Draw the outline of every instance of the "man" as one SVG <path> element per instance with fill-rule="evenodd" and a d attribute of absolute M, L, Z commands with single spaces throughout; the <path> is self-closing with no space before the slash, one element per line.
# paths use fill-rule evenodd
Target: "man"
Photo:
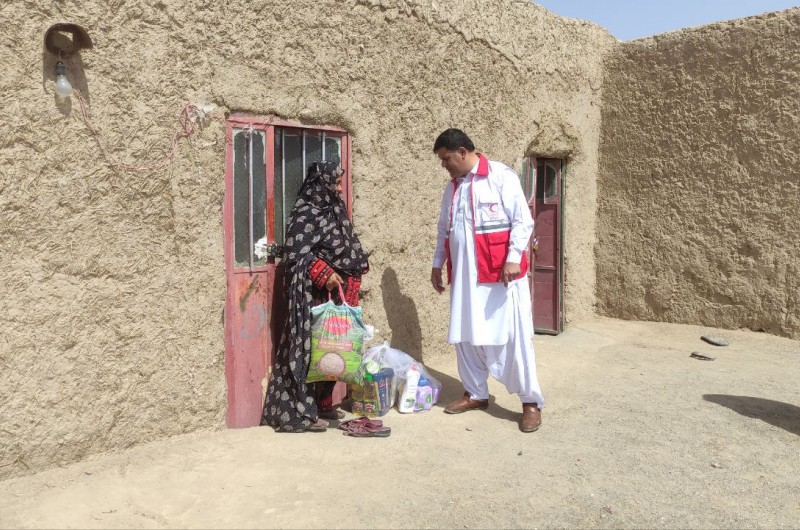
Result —
<path fill-rule="evenodd" d="M 541 423 L 542 397 L 536 374 L 531 303 L 527 270 L 528 266 L 527 251 L 534 224 L 519 179 L 513 170 L 499 162 L 490 161 L 476 151 L 473 143 L 463 131 L 449 128 L 437 137 L 433 149 L 452 178 L 444 191 L 437 231 L 437 243 L 431 276 L 432 285 L 438 293 L 444 292 L 442 269 L 446 263 L 451 290 L 451 314 L 448 341 L 456 347 L 459 374 L 465 391 L 463 396 L 445 407 L 445 413 L 455 414 L 489 407 L 488 374 L 502 382 L 509 392 L 519 394 L 523 410 L 520 428 L 523 432 L 535 432 Z"/>

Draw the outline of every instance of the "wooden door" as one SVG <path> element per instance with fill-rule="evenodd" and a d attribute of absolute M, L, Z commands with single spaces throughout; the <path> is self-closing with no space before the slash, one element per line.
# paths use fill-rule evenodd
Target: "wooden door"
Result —
<path fill-rule="evenodd" d="M 225 195 L 223 212 L 227 289 L 224 318 L 226 353 L 227 410 L 226 422 L 229 427 L 248 427 L 259 425 L 268 376 L 284 323 L 286 314 L 282 267 L 280 262 L 286 222 L 292 209 L 308 165 L 315 161 L 337 160 L 347 172 L 343 184 L 345 199 L 351 211 L 350 148 L 346 131 L 332 127 L 309 127 L 242 116 L 231 116 L 227 124 Z M 343 397 L 344 389 L 338 389 L 337 397 Z"/>
<path fill-rule="evenodd" d="M 562 243 L 562 173 L 563 164 L 561 160 L 529 157 L 526 164 L 524 181 L 528 182 L 529 196 L 529 206 L 535 222 L 534 233 L 531 244 L 532 248 L 533 264 L 531 271 L 531 282 L 534 326 L 536 333 L 557 334 L 563 330 L 563 293 L 562 270 L 563 266 Z"/>

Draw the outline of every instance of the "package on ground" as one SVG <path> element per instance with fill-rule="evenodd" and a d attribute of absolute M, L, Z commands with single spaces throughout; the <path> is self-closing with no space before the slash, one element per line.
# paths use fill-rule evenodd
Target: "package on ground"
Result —
<path fill-rule="evenodd" d="M 392 405 L 396 394 L 398 410 L 405 413 L 426 411 L 431 409 L 438 399 L 442 384 L 434 378 L 422 364 L 406 353 L 390 347 L 387 341 L 384 344 L 370 348 L 364 355 L 364 365 L 368 368 L 371 363 L 382 368 L 391 368 L 394 373 L 392 391 Z"/>
<path fill-rule="evenodd" d="M 341 381 L 354 384 L 361 384 L 363 380 L 361 368 L 363 360 L 363 347 L 365 328 L 360 307 L 352 307 L 344 303 L 338 306 L 330 299 L 326 303 L 312 307 L 311 357 L 306 381 L 310 383 L 322 381 Z"/>

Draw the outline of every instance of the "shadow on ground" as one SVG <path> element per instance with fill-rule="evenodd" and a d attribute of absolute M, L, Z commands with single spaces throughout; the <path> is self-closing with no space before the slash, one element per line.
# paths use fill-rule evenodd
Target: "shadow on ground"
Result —
<path fill-rule="evenodd" d="M 782 402 L 757 397 L 714 394 L 705 394 L 702 399 L 728 408 L 744 416 L 760 420 L 785 430 L 796 435 L 800 436 L 800 407 Z"/>
<path fill-rule="evenodd" d="M 407 296 L 402 293 L 396 270 L 387 266 L 382 277 L 381 286 L 384 305 L 388 309 L 387 314 L 388 322 L 391 332 L 391 347 L 407 353 L 424 365 L 425 361 L 422 351 L 422 335 L 418 312 L 413 298 Z M 463 388 L 458 380 L 444 373 L 434 370 L 426 365 L 426 368 L 432 376 L 442 383 L 442 389 L 436 407 L 442 407 L 462 394 Z"/>
<path fill-rule="evenodd" d="M 396 271 L 392 267 L 387 267 L 382 276 L 381 287 L 384 305 L 388 309 L 387 313 L 388 323 L 392 334 L 391 347 L 406 352 L 415 359 L 425 364 L 422 348 L 422 335 L 418 312 L 413 298 L 403 294 L 401 288 Z M 442 408 L 462 395 L 464 391 L 461 381 L 425 365 L 431 375 L 442 383 L 442 388 L 436 408 Z M 522 411 L 514 412 L 496 405 L 494 396 L 490 396 L 490 406 L 486 413 L 501 419 L 517 421 L 521 418 Z"/>

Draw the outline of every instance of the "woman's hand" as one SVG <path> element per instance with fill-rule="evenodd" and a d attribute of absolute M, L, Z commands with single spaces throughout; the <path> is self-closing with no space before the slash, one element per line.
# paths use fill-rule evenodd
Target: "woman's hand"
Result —
<path fill-rule="evenodd" d="M 342 284 L 342 280 L 338 273 L 333 272 L 326 282 L 325 286 L 327 290 L 331 291 L 336 288 Z"/>

